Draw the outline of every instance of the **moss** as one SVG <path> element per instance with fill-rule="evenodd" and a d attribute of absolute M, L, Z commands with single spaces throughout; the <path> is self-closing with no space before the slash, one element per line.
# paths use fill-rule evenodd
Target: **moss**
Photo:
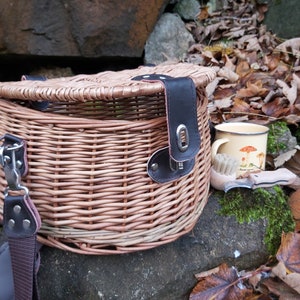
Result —
<path fill-rule="evenodd" d="M 282 232 L 288 232 L 293 231 L 295 226 L 287 200 L 288 198 L 279 186 L 268 189 L 263 189 L 261 188 L 251 191 L 243 189 L 237 189 L 231 190 L 220 198 L 219 202 L 221 206 L 219 213 L 220 215 L 235 216 L 239 223 L 248 223 L 262 219 L 267 221 L 267 224 L 265 233 L 264 242 L 270 254 L 275 254 L 280 244 Z"/>
<path fill-rule="evenodd" d="M 287 148 L 286 144 L 279 141 L 280 137 L 287 131 L 289 131 L 289 129 L 286 122 L 280 121 L 274 123 L 269 126 L 268 140 L 267 143 L 267 153 L 270 154 L 278 154 L 281 150 L 285 150 Z"/>

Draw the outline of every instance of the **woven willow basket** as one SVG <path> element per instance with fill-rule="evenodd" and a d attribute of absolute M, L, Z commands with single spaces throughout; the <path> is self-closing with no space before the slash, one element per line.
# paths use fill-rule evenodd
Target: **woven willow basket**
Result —
<path fill-rule="evenodd" d="M 208 124 L 207 101 L 204 87 L 216 76 L 211 69 L 185 63 L 152 67 L 141 67 L 137 69 L 78 76 L 37 81 L 4 82 L 0 84 L 0 134 L 9 133 L 24 139 L 27 144 L 27 153 L 29 170 L 27 176 L 22 179 L 22 183 L 29 189 L 31 198 L 34 202 L 41 216 L 42 224 L 38 238 L 44 244 L 83 254 L 103 254 L 124 253 L 151 248 L 173 241 L 193 228 L 207 201 L 209 188 L 210 150 L 210 133 Z M 172 182 L 162 184 L 154 182 L 147 174 L 146 165 L 149 158 L 158 148 L 167 146 L 168 142 L 166 119 L 164 89 L 161 82 L 150 82 L 131 81 L 132 77 L 152 73 L 166 74 L 175 77 L 190 76 L 197 87 L 197 111 L 201 142 L 201 149 L 197 156 L 193 170 L 190 174 Z M 39 111 L 28 107 L 29 102 L 39 100 L 49 100 L 49 106 L 46 111 Z M 0 180 L 0 187 L 2 191 L 7 184 L 1 167 Z M 1 192 L 0 205 L 0 213 L 3 208 L 3 196 Z"/>

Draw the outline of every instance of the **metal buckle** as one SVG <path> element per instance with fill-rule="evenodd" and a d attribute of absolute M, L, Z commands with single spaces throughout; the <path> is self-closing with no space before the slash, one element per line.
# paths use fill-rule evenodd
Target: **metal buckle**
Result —
<path fill-rule="evenodd" d="M 20 169 L 24 162 L 21 161 L 16 159 L 16 152 L 22 148 L 24 147 L 24 142 L 20 140 L 20 143 L 9 144 L 5 143 L 0 147 L 0 163 L 3 167 L 6 181 L 7 181 L 8 186 L 5 190 L 5 195 L 7 195 L 9 190 L 24 190 L 26 195 L 27 193 L 28 195 L 28 189 L 21 184 L 21 176 Z M 1 137 L 1 139 L 5 139 L 5 135 L 4 137 Z"/>
<path fill-rule="evenodd" d="M 183 124 L 181 124 L 177 127 L 176 132 L 177 145 L 178 147 L 181 152 L 185 152 L 188 149 L 189 145 L 189 135 L 187 127 Z"/>

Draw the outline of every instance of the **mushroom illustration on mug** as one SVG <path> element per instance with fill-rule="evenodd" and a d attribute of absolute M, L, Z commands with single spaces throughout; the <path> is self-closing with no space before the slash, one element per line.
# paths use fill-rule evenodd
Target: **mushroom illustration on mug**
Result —
<path fill-rule="evenodd" d="M 241 152 L 245 152 L 245 158 L 243 155 L 242 160 L 242 162 L 241 167 L 245 168 L 249 166 L 249 161 L 250 153 L 253 152 L 257 151 L 258 150 L 254 147 L 250 145 L 248 145 L 238 150 Z"/>
<path fill-rule="evenodd" d="M 269 128 L 262 125 L 251 123 L 234 122 L 230 123 L 222 123 L 215 126 L 215 139 L 212 145 L 212 163 L 217 153 L 218 154 L 227 154 L 234 158 L 238 163 L 236 174 L 237 178 L 242 177 L 247 174 L 265 169 L 265 164 L 267 143 L 267 139 Z"/>
<path fill-rule="evenodd" d="M 258 153 L 256 157 L 259 159 L 259 169 L 262 169 L 260 170 L 264 169 L 265 160 L 265 156 L 266 156 L 263 152 L 259 152 L 261 153 Z"/>

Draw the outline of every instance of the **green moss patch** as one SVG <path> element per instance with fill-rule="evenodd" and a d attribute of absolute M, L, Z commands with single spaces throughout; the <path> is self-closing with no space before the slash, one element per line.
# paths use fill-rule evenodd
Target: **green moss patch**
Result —
<path fill-rule="evenodd" d="M 264 242 L 271 255 L 276 253 L 280 244 L 282 232 L 287 232 L 294 231 L 295 225 L 287 201 L 288 197 L 279 186 L 274 186 L 276 187 L 265 189 L 261 188 L 253 190 L 237 189 L 231 190 L 223 195 L 219 200 L 221 207 L 219 211 L 219 215 L 231 216 L 235 216 L 239 223 L 248 223 L 262 219 L 267 221 L 266 230 Z"/>

